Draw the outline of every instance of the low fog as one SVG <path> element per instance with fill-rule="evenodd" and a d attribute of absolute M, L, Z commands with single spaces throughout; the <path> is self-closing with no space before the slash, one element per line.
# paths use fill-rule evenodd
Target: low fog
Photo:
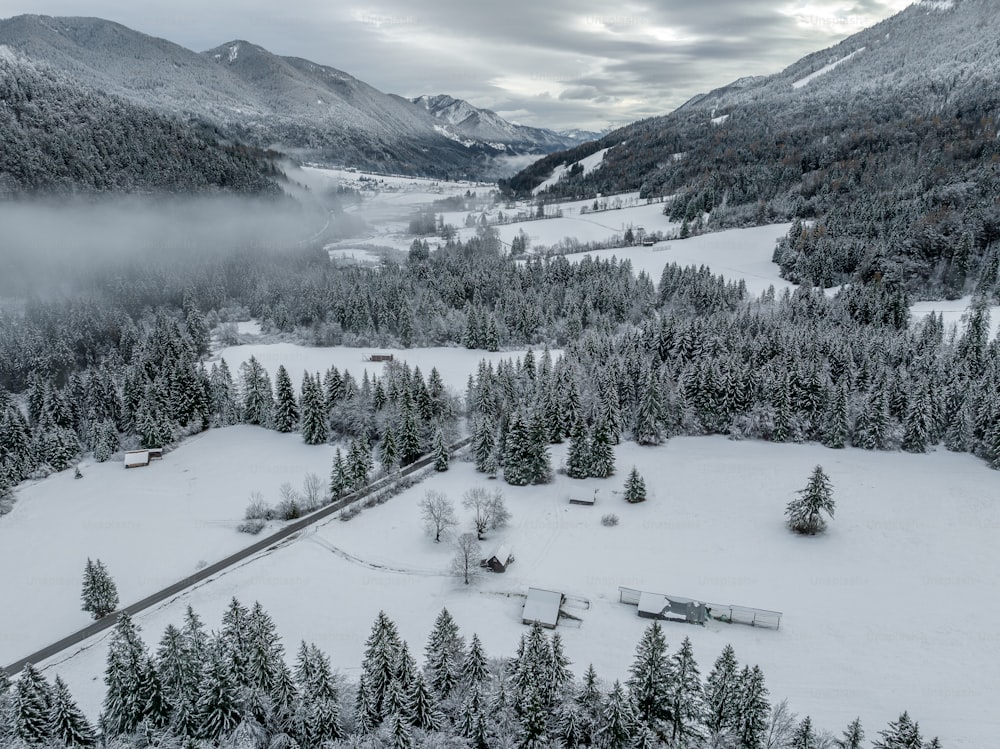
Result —
<path fill-rule="evenodd" d="M 311 199 L 262 200 L 225 196 L 189 198 L 153 197 L 97 198 L 0 203 L 0 293 L 8 299 L 73 293 L 78 281 L 142 263 L 164 266 L 196 262 L 204 257 L 250 251 L 277 251 L 302 250 L 352 233 L 362 221 L 355 215 L 343 215 L 333 201 L 310 190 Z"/>

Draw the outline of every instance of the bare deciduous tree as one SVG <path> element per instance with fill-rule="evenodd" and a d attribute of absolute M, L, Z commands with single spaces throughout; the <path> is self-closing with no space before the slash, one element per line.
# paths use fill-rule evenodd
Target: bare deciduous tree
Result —
<path fill-rule="evenodd" d="M 495 529 L 505 526 L 510 518 L 510 514 L 505 505 L 502 492 L 498 489 L 491 492 L 481 487 L 472 487 L 464 493 L 463 506 L 473 511 L 477 538 L 481 541 L 487 529 Z"/>
<path fill-rule="evenodd" d="M 447 533 L 448 529 L 458 524 L 453 503 L 441 492 L 428 490 L 420 505 L 427 532 L 434 536 L 435 542 L 440 542 L 442 534 Z"/>
<path fill-rule="evenodd" d="M 308 473 L 304 480 L 301 495 L 304 508 L 308 513 L 320 507 L 324 504 L 326 497 L 326 488 L 323 481 L 314 473 Z"/>
<path fill-rule="evenodd" d="M 457 539 L 455 545 L 455 555 L 452 561 L 452 573 L 457 577 L 461 577 L 465 584 L 469 584 L 480 573 L 480 565 L 481 548 L 477 537 L 471 533 L 463 533 Z"/>

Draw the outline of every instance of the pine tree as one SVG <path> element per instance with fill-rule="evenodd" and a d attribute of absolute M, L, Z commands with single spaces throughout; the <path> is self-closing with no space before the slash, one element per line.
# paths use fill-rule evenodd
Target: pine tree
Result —
<path fill-rule="evenodd" d="M 297 423 L 299 415 L 293 386 L 287 371 L 284 366 L 279 366 L 276 373 L 275 384 L 276 389 L 275 408 L 273 420 L 273 426 L 277 431 L 285 433 L 293 431 Z"/>
<path fill-rule="evenodd" d="M 572 673 L 569 669 L 570 662 L 565 654 L 560 634 L 556 631 L 551 638 L 551 665 L 549 681 L 549 688 L 552 701 L 558 700 L 572 684 L 573 678 Z"/>
<path fill-rule="evenodd" d="M 847 389 L 845 385 L 841 385 L 836 391 L 835 395 L 828 399 L 822 441 L 825 446 L 836 449 L 844 448 L 849 432 L 849 421 L 847 401 Z"/>
<path fill-rule="evenodd" d="M 349 484 L 349 477 L 347 467 L 339 446 L 335 451 L 331 471 L 331 475 L 329 487 L 329 492 L 332 499 L 337 500 L 348 490 Z"/>
<path fill-rule="evenodd" d="M 108 650 L 105 678 L 106 689 L 100 725 L 105 736 L 114 737 L 134 731 L 145 715 L 145 692 L 143 687 L 147 673 L 148 655 L 144 644 L 139 635 L 139 630 L 127 612 L 121 612 L 112 634 Z"/>
<path fill-rule="evenodd" d="M 825 530 L 826 525 L 821 513 L 826 513 L 832 518 L 834 514 L 835 504 L 832 495 L 832 489 L 829 478 L 820 466 L 816 466 L 806 487 L 798 492 L 799 498 L 792 500 L 786 508 L 787 521 L 788 527 L 797 533 L 808 535 L 814 535 Z"/>
<path fill-rule="evenodd" d="M 411 709 L 411 724 L 416 727 L 428 731 L 440 731 L 444 725 L 444 716 L 437 705 L 437 701 L 424 680 L 423 675 L 418 672 L 414 677 L 412 690 L 408 696 Z"/>
<path fill-rule="evenodd" d="M 911 719 L 905 710 L 896 721 L 891 721 L 886 729 L 879 731 L 879 738 L 873 742 L 872 749 L 922 749 L 923 745 L 918 724 Z"/>
<path fill-rule="evenodd" d="M 670 732 L 668 725 L 673 719 L 671 708 L 671 688 L 674 678 L 663 632 L 659 623 L 654 621 L 646 630 L 638 646 L 627 684 L 631 698 L 635 708 L 637 719 L 659 736 L 667 736 Z"/>
<path fill-rule="evenodd" d="M 222 641 L 217 641 L 208 648 L 206 662 L 202 671 L 197 708 L 198 713 L 199 737 L 211 741 L 217 741 L 231 733 L 240 722 L 242 716 L 239 707 L 239 685 L 237 679 L 231 670 Z"/>
<path fill-rule="evenodd" d="M 581 419 L 574 423 L 570 437 L 570 443 L 567 457 L 566 474 L 571 478 L 583 479 L 589 477 L 591 460 L 590 445 L 590 437 L 585 424 Z"/>
<path fill-rule="evenodd" d="M 242 412 L 245 423 L 266 426 L 270 423 L 274 407 L 272 387 L 268 373 L 252 355 L 251 358 L 240 366 L 243 395 Z"/>
<path fill-rule="evenodd" d="M 95 619 L 100 619 L 110 614 L 118 607 L 119 601 L 117 589 L 106 568 L 100 560 L 92 561 L 88 558 L 84 571 L 82 597 L 82 609 L 92 614 Z"/>
<path fill-rule="evenodd" d="M 97 734 L 73 699 L 66 684 L 62 681 L 61 677 L 57 675 L 54 682 L 50 711 L 51 721 L 51 733 L 57 740 L 61 741 L 68 747 L 93 747 L 97 745 Z"/>
<path fill-rule="evenodd" d="M 575 698 L 575 702 L 580 709 L 582 722 L 581 735 L 581 743 L 585 745 L 593 744 L 601 723 L 603 700 L 598 684 L 597 675 L 591 663 L 584 674 L 581 690 Z"/>
<path fill-rule="evenodd" d="M 694 657 L 690 639 L 685 637 L 679 650 L 671 659 L 672 682 L 670 687 L 671 739 L 674 744 L 684 745 L 697 743 L 701 738 L 700 727 L 705 719 L 705 710 L 703 698 L 703 689 L 697 663 Z"/>
<path fill-rule="evenodd" d="M 844 730 L 842 738 L 836 740 L 836 744 L 839 749 L 861 749 L 865 734 L 862 728 L 860 718 L 857 718 L 848 725 L 848 727 Z"/>
<path fill-rule="evenodd" d="M 641 445 L 659 445 L 663 437 L 662 425 L 664 420 L 663 416 L 662 399 L 655 375 L 651 372 L 643 389 L 640 405 L 636 415 L 633 433 L 635 441 Z"/>
<path fill-rule="evenodd" d="M 727 644 L 716 661 L 707 679 L 704 691 L 706 714 L 705 723 L 711 737 L 718 737 L 735 729 L 738 703 L 739 674 L 737 661 L 732 646 Z"/>
<path fill-rule="evenodd" d="M 504 480 L 509 484 L 519 486 L 528 485 L 532 481 L 531 438 L 530 431 L 519 411 L 515 411 L 511 418 L 505 441 L 503 462 L 504 470 Z"/>
<path fill-rule="evenodd" d="M 459 727 L 459 734 L 468 740 L 474 749 L 490 749 L 490 736 L 487 728 L 486 711 L 483 702 L 481 690 L 479 685 L 473 685 L 463 705 Z"/>
<path fill-rule="evenodd" d="M 40 672 L 32 664 L 27 664 L 22 671 L 16 685 L 15 694 L 15 724 L 17 736 L 30 746 L 44 745 L 53 736 L 52 711 L 54 695 L 51 687 Z"/>
<path fill-rule="evenodd" d="M 382 438 L 379 449 L 380 459 L 383 470 L 387 473 L 391 473 L 397 466 L 399 462 L 399 457 L 398 448 L 395 435 L 395 430 L 392 423 L 387 423 Z"/>
<path fill-rule="evenodd" d="M 811 718 L 807 715 L 799 724 L 796 728 L 792 736 L 790 749 L 817 749 L 818 745 L 818 738 L 813 728 Z"/>
<path fill-rule="evenodd" d="M 420 458 L 422 451 L 420 435 L 416 413 L 409 395 L 403 399 L 402 414 L 402 431 L 399 437 L 399 445 L 400 465 L 406 466 L 411 464 Z"/>
<path fill-rule="evenodd" d="M 767 698 L 768 691 L 764 685 L 764 675 L 756 664 L 752 669 L 746 666 L 739 675 L 735 716 L 735 730 L 740 742 L 740 746 L 746 749 L 764 749 L 770 708 Z"/>
<path fill-rule="evenodd" d="M 600 725 L 596 733 L 601 746 L 607 749 L 623 749 L 630 745 L 637 721 L 628 697 L 620 683 L 616 680 L 605 702 Z"/>
<path fill-rule="evenodd" d="M 474 685 L 482 685 L 489 678 L 488 665 L 488 661 L 483 647 L 478 635 L 474 633 L 471 640 L 468 652 L 462 664 L 461 672 L 464 679 L 468 682 Z"/>
<path fill-rule="evenodd" d="M 495 422 L 489 414 L 483 414 L 476 418 L 473 442 L 473 452 L 476 470 L 491 476 L 496 474 L 497 468 L 496 429 Z"/>
<path fill-rule="evenodd" d="M 624 486 L 624 500 L 630 503 L 638 503 L 646 500 L 646 488 L 644 480 L 639 474 L 633 465 Z"/>
<path fill-rule="evenodd" d="M 439 425 L 435 431 L 435 433 L 432 447 L 434 459 L 433 465 L 437 472 L 443 472 L 448 470 L 449 456 L 442 429 Z"/>
<path fill-rule="evenodd" d="M 591 439 L 588 472 L 590 477 L 605 478 L 611 476 L 614 472 L 614 451 L 612 443 L 612 434 L 606 421 L 600 419 L 595 428 Z"/>
<path fill-rule="evenodd" d="M 376 726 L 388 716 L 387 705 L 388 690 L 395 680 L 397 663 L 402 646 L 395 624 L 380 610 L 367 641 L 362 667 L 367 693 L 365 697 L 371 715 Z"/>
<path fill-rule="evenodd" d="M 430 634 L 425 651 L 425 670 L 430 685 L 442 699 L 447 699 L 457 685 L 461 671 L 464 654 L 464 645 L 457 625 L 447 609 L 442 609 L 437 618 Z"/>
<path fill-rule="evenodd" d="M 307 444 L 314 445 L 324 444 L 329 436 L 329 430 L 326 403 L 321 386 L 318 380 L 318 373 L 316 379 L 306 371 L 303 376 L 300 401 L 301 421 L 301 428 L 303 439 Z"/>
<path fill-rule="evenodd" d="M 541 686 L 529 682 L 521 698 L 522 711 L 520 717 L 520 728 L 518 738 L 518 749 L 543 749 L 549 746 L 547 739 L 547 712 Z"/>

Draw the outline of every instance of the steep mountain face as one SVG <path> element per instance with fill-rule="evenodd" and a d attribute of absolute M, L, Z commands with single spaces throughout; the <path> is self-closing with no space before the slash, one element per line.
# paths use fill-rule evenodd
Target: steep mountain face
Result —
<path fill-rule="evenodd" d="M 505 150 L 473 137 L 457 142 L 453 134 L 441 132 L 441 124 L 424 109 L 398 96 L 385 94 L 341 71 L 296 58 L 277 56 L 258 46 L 239 39 L 202 54 L 102 19 L 20 16 L 0 22 L 0 41 L 27 58 L 51 65 L 83 84 L 174 115 L 207 120 L 230 136 L 257 147 L 275 147 L 338 163 L 439 176 L 495 174 Z"/>
<path fill-rule="evenodd" d="M 503 184 L 509 191 L 527 195 L 559 166 L 573 164 L 596 149 L 610 147 L 599 169 L 568 175 L 543 192 L 553 198 L 639 189 L 643 195 L 677 195 L 669 208 L 674 219 L 690 221 L 692 231 L 785 219 L 802 219 L 775 256 L 789 279 L 827 285 L 853 279 L 873 279 L 902 284 L 922 294 L 956 296 L 978 290 L 994 293 L 1000 236 L 1000 38 L 1000 6 L 991 0 L 919 3 L 829 49 L 808 56 L 774 76 L 746 79 L 696 97 L 669 115 L 637 122 L 583 147 L 546 157 Z M 711 211 L 707 226 L 700 223 L 704 211 Z"/>
<path fill-rule="evenodd" d="M 490 110 L 476 107 L 464 100 L 443 94 L 434 96 L 421 96 L 410 100 L 425 110 L 440 122 L 442 128 L 457 139 L 485 142 L 512 153 L 547 153 L 572 147 L 593 138 L 585 137 L 582 130 L 576 135 L 564 135 L 548 129 L 530 127 L 511 123 Z"/>
<path fill-rule="evenodd" d="M 6 47 L 0 46 L 0 173 L 0 198 L 35 192 L 55 193 L 102 192 L 106 191 L 196 193 L 221 191 L 263 194 L 278 194 L 277 171 L 264 155 L 247 148 L 222 144 L 209 129 L 190 125 L 117 97 L 86 89 L 60 72 L 28 62 Z"/>

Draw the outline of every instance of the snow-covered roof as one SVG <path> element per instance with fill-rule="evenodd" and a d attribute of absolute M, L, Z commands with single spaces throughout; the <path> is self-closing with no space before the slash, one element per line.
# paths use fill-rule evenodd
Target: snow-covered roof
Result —
<path fill-rule="evenodd" d="M 150 459 L 148 450 L 141 450 L 126 452 L 124 458 L 124 464 L 126 468 L 131 467 L 148 465 Z"/>
<path fill-rule="evenodd" d="M 664 595 L 642 591 L 640 595 L 638 606 L 639 613 L 661 614 L 665 608 L 670 607 L 670 602 Z"/>
<path fill-rule="evenodd" d="M 546 627 L 554 628 L 557 624 L 562 597 L 561 593 L 540 589 L 530 588 L 523 608 L 522 621 L 527 624 L 536 622 Z"/>
<path fill-rule="evenodd" d="M 511 556 L 511 548 L 507 545 L 501 545 L 492 556 L 505 565 Z"/>

